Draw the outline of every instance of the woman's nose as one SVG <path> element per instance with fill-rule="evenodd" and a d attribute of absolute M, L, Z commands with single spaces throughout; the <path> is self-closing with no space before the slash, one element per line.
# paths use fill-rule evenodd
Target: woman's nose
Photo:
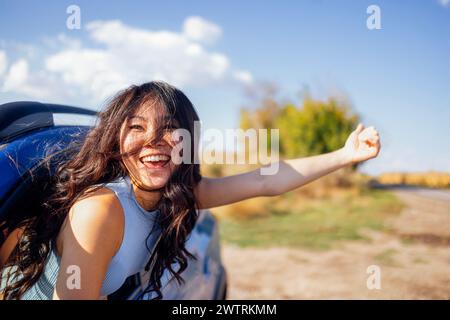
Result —
<path fill-rule="evenodd" d="M 163 147 L 168 145 L 168 142 L 164 140 L 166 140 L 164 135 L 160 136 L 156 135 L 152 135 L 151 137 L 147 138 L 147 139 L 144 144 L 146 146 L 150 146 L 155 148 L 158 147 Z"/>

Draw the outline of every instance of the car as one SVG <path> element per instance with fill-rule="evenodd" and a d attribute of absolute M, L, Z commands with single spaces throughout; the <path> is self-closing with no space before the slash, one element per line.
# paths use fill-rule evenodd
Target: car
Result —
<path fill-rule="evenodd" d="M 0 221 L 1 231 L 12 230 L 21 221 L 29 216 L 43 213 L 42 200 L 49 195 L 51 188 L 50 178 L 60 161 L 69 155 L 69 145 L 74 141 L 82 141 L 95 123 L 97 112 L 85 108 L 28 101 L 19 101 L 0 105 Z M 187 238 L 186 249 L 195 255 L 197 259 L 188 258 L 188 267 L 183 273 L 184 284 L 179 285 L 166 269 L 161 277 L 163 299 L 189 300 L 193 299 L 210 300 L 219 300 L 226 299 L 227 289 L 227 275 L 221 259 L 221 251 L 217 220 L 209 210 L 199 210 L 196 225 Z M 157 293 L 144 293 L 147 273 L 142 272 L 128 277 L 120 289 L 106 298 L 113 300 L 152 299 Z M 7 232 L 0 232 L 0 245 L 4 242 Z M 50 162 L 43 161 L 48 154 L 56 154 Z"/>

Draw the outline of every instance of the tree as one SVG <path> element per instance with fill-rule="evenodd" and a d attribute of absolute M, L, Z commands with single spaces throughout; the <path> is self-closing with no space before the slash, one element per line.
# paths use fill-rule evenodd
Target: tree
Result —
<path fill-rule="evenodd" d="M 358 122 L 358 116 L 352 112 L 349 106 L 338 102 L 335 98 L 330 98 L 325 101 L 314 100 L 306 97 L 301 108 L 297 108 L 291 104 L 285 105 L 282 109 L 276 121 L 276 125 L 280 128 L 280 147 L 282 155 L 289 157 L 300 156 L 309 156 L 333 151 L 343 146 L 348 136 L 354 129 Z"/>
<path fill-rule="evenodd" d="M 331 97 L 324 101 L 312 99 L 309 95 L 305 97 L 301 106 L 297 106 L 292 103 L 284 103 L 283 105 L 277 102 L 275 98 L 271 96 L 260 101 L 260 105 L 256 108 L 252 109 L 241 109 L 240 125 L 242 129 L 254 128 L 258 129 L 263 128 L 279 128 L 280 132 L 280 155 L 284 157 L 294 157 L 309 156 L 333 151 L 343 146 L 348 136 L 355 128 L 359 119 L 358 115 L 353 112 L 349 104 L 340 100 Z"/>

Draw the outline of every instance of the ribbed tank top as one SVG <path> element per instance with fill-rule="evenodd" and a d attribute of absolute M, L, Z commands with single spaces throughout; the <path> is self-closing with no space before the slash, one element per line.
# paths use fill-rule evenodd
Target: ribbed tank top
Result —
<path fill-rule="evenodd" d="M 112 190 L 118 198 L 123 209 L 125 221 L 123 240 L 118 251 L 113 257 L 108 267 L 106 275 L 101 288 L 101 295 L 106 296 L 118 290 L 128 277 L 144 269 L 154 248 L 161 231 L 156 222 L 159 211 L 147 211 L 140 206 L 136 199 L 129 176 L 125 176 L 103 186 Z M 60 259 L 55 249 L 52 248 L 46 261 L 43 273 L 37 282 L 28 290 L 22 295 L 21 299 L 28 300 L 43 300 L 52 299 L 54 289 L 59 271 Z M 6 282 L 5 275 L 6 270 L 3 271 L 0 288 L 3 288 Z"/>

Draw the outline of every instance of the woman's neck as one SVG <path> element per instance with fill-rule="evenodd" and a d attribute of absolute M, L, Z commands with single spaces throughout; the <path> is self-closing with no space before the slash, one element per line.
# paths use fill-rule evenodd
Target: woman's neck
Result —
<path fill-rule="evenodd" d="M 132 187 L 137 201 L 141 207 L 148 211 L 153 211 L 157 209 L 157 205 L 162 196 L 161 192 L 151 192 L 143 190 L 139 188 L 133 183 L 132 182 Z"/>

